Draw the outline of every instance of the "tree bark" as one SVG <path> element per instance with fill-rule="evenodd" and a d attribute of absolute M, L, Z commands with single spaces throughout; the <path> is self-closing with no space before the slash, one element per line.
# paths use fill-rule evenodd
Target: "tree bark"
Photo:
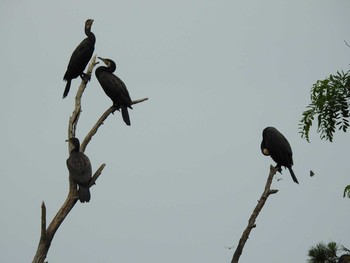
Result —
<path fill-rule="evenodd" d="M 272 184 L 273 176 L 277 173 L 277 169 L 271 165 L 270 168 L 270 172 L 266 183 L 265 188 L 263 193 L 258 201 L 258 203 L 253 211 L 253 212 L 248 221 L 248 224 L 242 235 L 240 239 L 237 247 L 234 253 L 231 263 L 238 263 L 239 259 L 241 255 L 245 244 L 249 237 L 251 230 L 256 227 L 256 226 L 255 222 L 267 199 L 271 194 L 274 194 L 278 192 L 278 190 L 272 189 L 270 189 Z"/>

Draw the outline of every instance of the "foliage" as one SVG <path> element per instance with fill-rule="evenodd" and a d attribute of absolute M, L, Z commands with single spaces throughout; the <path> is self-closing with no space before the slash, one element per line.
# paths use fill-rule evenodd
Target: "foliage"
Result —
<path fill-rule="evenodd" d="M 337 128 L 346 132 L 349 126 L 349 121 L 350 81 L 350 71 L 344 73 L 343 71 L 331 76 L 323 80 L 318 80 L 312 87 L 310 96 L 311 102 L 303 113 L 299 125 L 299 129 L 302 137 L 306 139 L 309 143 L 309 133 L 315 117 L 317 117 L 317 131 L 320 135 L 321 139 L 325 139 L 332 142 L 335 129 Z"/>
<path fill-rule="evenodd" d="M 350 115 L 349 113 L 350 91 L 350 70 L 346 73 L 338 71 L 336 75 L 331 75 L 327 78 L 323 80 L 318 80 L 312 87 L 310 96 L 311 102 L 306 108 L 302 115 L 302 119 L 300 120 L 299 127 L 301 137 L 306 139 L 309 143 L 310 139 L 309 136 L 311 126 L 316 115 L 317 117 L 317 132 L 320 133 L 321 141 L 323 138 L 332 142 L 335 129 L 337 128 L 346 132 L 349 127 L 349 119 Z M 344 190 L 343 198 L 347 196 L 350 199 L 350 184 Z"/>
<path fill-rule="evenodd" d="M 310 258 L 306 261 L 309 263 L 337 263 L 338 261 L 337 252 L 340 250 L 338 246 L 335 242 L 331 242 L 326 245 L 325 243 L 321 242 L 317 244 L 316 245 L 316 246 L 310 248 L 308 252 L 308 257 Z"/>
<path fill-rule="evenodd" d="M 342 245 L 338 245 L 338 244 L 334 242 L 330 242 L 327 244 L 320 242 L 308 250 L 308 257 L 309 257 L 307 261 L 309 263 L 336 263 L 340 262 L 339 259 L 347 259 L 349 255 L 348 254 L 344 254 L 340 257 L 337 256 L 337 253 L 349 253 L 350 251 L 350 250 Z M 346 262 L 348 261 L 343 261 Z"/>

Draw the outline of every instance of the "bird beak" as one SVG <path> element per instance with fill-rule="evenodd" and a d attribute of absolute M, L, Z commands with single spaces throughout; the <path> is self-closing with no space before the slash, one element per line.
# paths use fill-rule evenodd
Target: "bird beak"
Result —
<path fill-rule="evenodd" d="M 97 58 L 101 60 L 107 65 L 106 60 L 105 58 L 99 57 Z"/>

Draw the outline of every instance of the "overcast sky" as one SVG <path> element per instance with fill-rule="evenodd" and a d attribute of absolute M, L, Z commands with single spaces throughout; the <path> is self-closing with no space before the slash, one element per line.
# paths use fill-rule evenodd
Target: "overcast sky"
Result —
<path fill-rule="evenodd" d="M 269 198 L 246 244 L 240 262 L 306 262 L 308 248 L 320 241 L 335 241 L 350 248 L 349 232 L 350 200 L 342 197 L 344 187 L 350 183 L 349 164 L 350 134 L 336 133 L 334 143 L 321 141 L 313 126 L 310 145 L 299 136 L 298 125 L 302 113 L 309 101 L 309 91 L 314 82 L 340 70 L 348 70 L 350 50 L 343 42 L 350 41 L 350 1 L 236 1 L 232 0 L 172 1 L 14 1 L 2 0 L 0 4 L 1 63 L 0 130 L 1 145 L 0 238 L 0 262 L 32 262 L 40 236 L 40 204 L 46 202 L 48 223 L 65 200 L 68 190 L 67 151 L 67 127 L 80 79 L 73 80 L 70 93 L 66 99 L 62 100 L 65 83 L 62 79 L 72 52 L 85 36 L 83 29 L 86 18 L 95 19 L 92 29 L 96 36 L 95 54 L 113 59 L 117 64 L 116 74 L 125 82 L 133 100 L 149 96 L 149 101 L 136 105 L 130 112 L 131 126 L 127 127 L 118 113 L 109 117 L 85 150 L 95 171 L 103 162 L 107 165 L 97 183 L 91 190 L 91 201 L 87 204 L 77 203 L 57 232 L 47 256 L 48 262 L 199 263 L 230 262 L 234 249 L 228 250 L 225 246 L 236 246 L 249 217 L 263 190 L 272 160 L 260 153 L 261 131 L 267 126 L 275 126 L 288 138 L 294 153 L 294 171 L 301 185 L 294 184 L 287 170 L 272 184 L 279 192 Z M 82 140 L 100 116 L 111 104 L 93 74 L 82 101 L 83 110 L 76 135 Z M 309 177 L 310 168 L 315 172 L 315 177 Z"/>

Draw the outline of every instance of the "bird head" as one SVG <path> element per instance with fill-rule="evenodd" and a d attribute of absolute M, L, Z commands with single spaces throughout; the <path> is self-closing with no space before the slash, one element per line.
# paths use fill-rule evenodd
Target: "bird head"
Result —
<path fill-rule="evenodd" d="M 269 149 L 263 148 L 262 151 L 263 155 L 268 156 L 270 155 L 269 151 L 267 150 Z"/>
<path fill-rule="evenodd" d="M 80 149 L 80 143 L 78 138 L 73 137 L 65 141 L 72 144 L 71 152 L 72 151 L 79 151 Z"/>
<path fill-rule="evenodd" d="M 109 67 L 110 67 L 114 64 L 115 66 L 115 63 L 110 59 L 106 58 L 98 57 L 98 59 L 102 60 L 108 68 Z"/>
<path fill-rule="evenodd" d="M 89 30 L 91 30 L 92 25 L 94 21 L 93 19 L 87 19 L 85 23 L 85 28 Z"/>

